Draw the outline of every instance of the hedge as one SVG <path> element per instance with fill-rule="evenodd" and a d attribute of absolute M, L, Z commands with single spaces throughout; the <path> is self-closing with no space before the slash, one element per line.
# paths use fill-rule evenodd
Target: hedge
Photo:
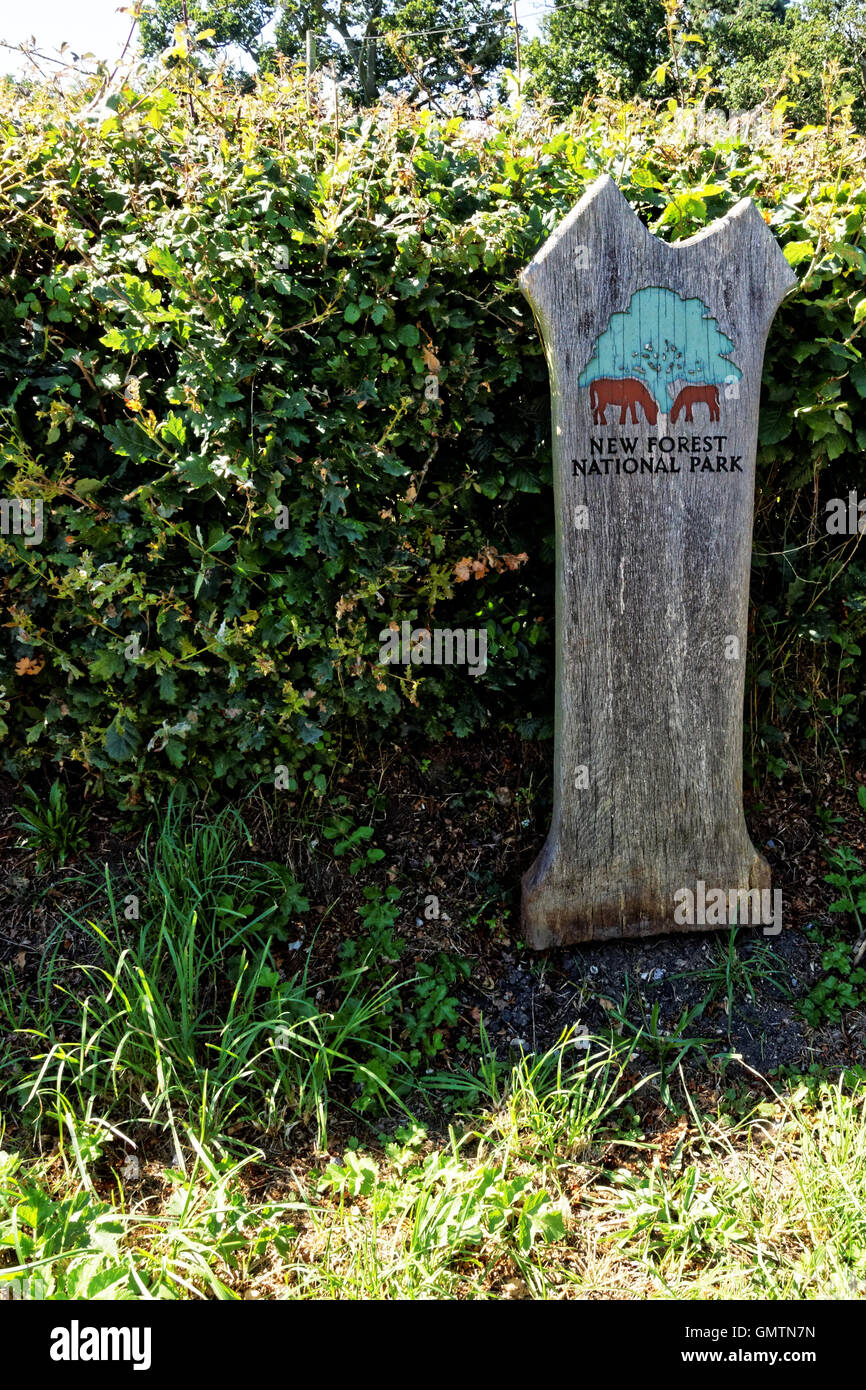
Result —
<path fill-rule="evenodd" d="M 841 123 L 749 141 L 739 135 L 698 143 L 672 109 L 599 100 L 559 126 L 546 116 L 501 112 L 487 132 L 395 106 L 364 114 L 321 110 L 300 79 L 265 78 L 246 96 L 177 68 L 148 89 L 65 94 L 5 86 L 0 101 L 5 156 L 0 198 L 0 494 L 43 501 L 45 533 L 39 545 L 10 534 L 0 540 L 3 769 L 25 779 L 39 766 L 80 764 L 92 786 L 132 804 L 179 780 L 227 791 L 273 780 L 278 765 L 316 778 L 353 741 L 549 733 L 552 723 L 553 533 L 547 371 L 529 308 L 516 288 L 517 273 L 591 181 L 607 170 L 659 237 L 689 236 L 747 195 L 755 198 L 801 278 L 801 291 L 782 308 L 768 346 L 761 422 L 749 704 L 754 766 L 784 770 L 786 733 L 857 744 L 864 696 L 857 643 L 866 623 L 866 573 L 853 537 L 826 535 L 823 502 L 863 485 L 860 452 L 866 445 L 864 142 Z M 487 628 L 488 671 L 473 679 L 463 667 L 380 664 L 381 631 L 408 620 L 413 627 Z"/>

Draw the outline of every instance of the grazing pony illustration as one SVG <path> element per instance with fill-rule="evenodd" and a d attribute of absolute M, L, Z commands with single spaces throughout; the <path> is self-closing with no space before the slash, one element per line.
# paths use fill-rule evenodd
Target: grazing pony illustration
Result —
<path fill-rule="evenodd" d="M 710 422 L 720 420 L 719 399 L 719 388 L 715 385 L 688 385 L 681 390 L 674 401 L 670 419 L 672 425 L 676 424 L 682 410 L 685 409 L 685 422 L 693 423 L 693 406 L 700 402 L 704 402 L 708 406 Z"/>
<path fill-rule="evenodd" d="M 651 425 L 657 424 L 658 406 L 644 384 L 635 378 L 615 379 L 604 378 L 592 382 L 590 386 L 590 399 L 594 424 L 607 424 L 606 411 L 609 405 L 620 406 L 619 424 L 624 425 L 627 421 L 627 413 L 630 409 L 632 423 L 637 424 L 637 405 L 641 406 L 646 417 Z"/>

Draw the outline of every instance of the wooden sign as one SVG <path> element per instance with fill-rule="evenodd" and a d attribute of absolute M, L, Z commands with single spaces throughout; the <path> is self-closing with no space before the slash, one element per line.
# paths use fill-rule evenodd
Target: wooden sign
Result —
<path fill-rule="evenodd" d="M 593 185 L 522 273 L 520 284 L 537 317 L 551 379 L 557 554 L 557 640 L 554 810 L 548 839 L 523 880 L 523 930 L 532 947 L 714 927 L 719 919 L 689 923 L 674 911 L 684 893 L 769 889 L 769 869 L 748 838 L 742 807 L 742 723 L 758 406 L 765 341 L 775 310 L 797 281 L 752 200 L 744 199 L 724 218 L 689 240 L 667 245 L 647 232 L 610 178 Z"/>

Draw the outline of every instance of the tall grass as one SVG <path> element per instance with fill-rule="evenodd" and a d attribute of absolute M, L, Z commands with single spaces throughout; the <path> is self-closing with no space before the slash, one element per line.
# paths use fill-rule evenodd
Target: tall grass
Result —
<path fill-rule="evenodd" d="M 192 810 L 171 804 L 158 833 L 146 839 L 123 896 L 110 875 L 89 883 L 89 906 L 50 932 L 36 983 L 22 995 L 8 978 L 0 995 L 0 1074 L 4 1103 L 24 1109 L 27 1128 L 59 1142 L 42 1156 L 0 1151 L 0 1291 L 31 1298 L 239 1298 L 251 1293 L 294 1298 L 848 1298 L 866 1295 L 866 1098 L 856 1082 L 775 1092 L 734 1119 L 691 1097 L 677 1061 L 660 1052 L 656 1076 L 634 1083 L 629 1064 L 645 1033 L 602 1041 L 565 1034 L 549 1052 L 507 1066 L 496 1057 L 482 1026 L 479 1053 L 468 1067 L 413 1076 L 393 1036 L 395 983 L 377 966 L 344 962 L 335 981 L 312 981 L 309 957 L 286 946 L 287 932 L 307 906 L 301 887 L 284 867 L 248 858 L 243 826 L 231 810 L 202 825 Z M 392 1106 L 378 1144 L 364 1151 L 355 1139 L 337 1162 L 313 1153 L 292 1177 L 298 1195 L 279 1204 L 252 1199 L 246 1171 L 254 1158 L 260 1171 L 276 1150 L 284 1183 L 289 1148 L 284 1133 L 301 1122 L 321 1147 L 333 1135 L 332 1107 L 369 1084 Z M 409 1084 L 419 1105 L 444 1096 L 464 1113 L 445 1138 L 430 1135 L 408 1114 Z M 110 1154 L 140 1152 L 143 1132 L 155 1135 L 146 1190 L 115 1171 L 115 1190 L 105 1190 Z M 72 923 L 92 948 L 88 964 L 70 968 L 61 961 L 61 934 Z M 662 1100 L 667 1075 L 677 1070 L 688 1109 L 677 1122 Z M 726 960 L 708 982 L 721 992 L 731 988 Z M 409 1123 L 394 1132 L 395 1104 Z M 137 897 L 138 918 L 124 915 Z"/>
<path fill-rule="evenodd" d="M 127 922 L 107 868 L 104 882 L 103 919 L 70 920 L 93 942 L 95 962 L 80 968 L 79 981 L 62 983 L 49 970 L 23 1003 L 8 987 L 0 999 L 0 1019 L 12 1034 L 6 1053 L 16 1075 L 7 1089 L 19 1104 L 64 1129 L 66 1116 L 99 1112 L 114 1125 L 146 1124 L 169 1130 L 182 1163 L 181 1122 L 207 1143 L 241 1122 L 259 1133 L 298 1119 L 314 1123 L 320 1143 L 326 1136 L 329 1088 L 334 1076 L 365 1077 L 387 1093 L 388 1086 L 369 1065 L 387 1054 L 390 1073 L 396 1065 L 384 1022 L 395 983 L 366 986 L 364 964 L 341 971 L 338 1003 L 328 1011 L 315 1002 L 308 976 L 309 954 L 287 978 L 274 966 L 273 949 L 293 905 L 306 905 L 298 887 L 280 866 L 239 858 L 243 830 L 237 814 L 227 809 L 208 824 L 199 824 L 192 812 L 171 805 L 157 837 L 145 841 L 136 880 L 142 884 L 138 921 Z"/>
<path fill-rule="evenodd" d="M 813 1099 L 805 1086 L 756 1108 L 764 1114 L 732 1130 L 691 1112 L 696 1127 L 690 1150 L 684 1145 L 669 1166 L 654 1165 L 640 1174 L 621 1174 L 616 1191 L 607 1192 L 616 1211 L 616 1243 L 636 1262 L 654 1293 L 666 1297 L 794 1299 L 852 1298 L 866 1296 L 866 1097 L 861 1086 L 851 1093 L 841 1081 L 821 1086 Z"/>
<path fill-rule="evenodd" d="M 113 1201 L 98 1195 L 90 1176 L 100 1146 L 82 1123 L 61 1159 L 37 1162 L 27 1171 L 14 1155 L 0 1154 L 0 1287 L 16 1297 L 75 1298 L 425 1298 L 852 1299 L 866 1293 L 866 1099 L 839 1084 L 779 1094 L 774 1104 L 761 1103 L 733 1126 L 693 1107 L 688 1123 L 679 1124 L 676 1149 L 626 1137 L 630 1090 L 621 1089 L 623 1057 L 597 1044 L 576 1066 L 573 1044 L 565 1039 L 543 1059 L 526 1059 L 498 1078 L 498 1102 L 439 1140 L 413 1122 L 369 1150 L 350 1146 L 339 1160 L 320 1161 L 292 1174 L 298 1195 L 290 1201 L 255 1202 L 244 1182 L 247 1159 L 221 1157 L 187 1129 L 183 1137 L 193 1156 L 190 1172 L 164 1172 L 159 1196 L 133 1198 L 120 1182 Z"/>

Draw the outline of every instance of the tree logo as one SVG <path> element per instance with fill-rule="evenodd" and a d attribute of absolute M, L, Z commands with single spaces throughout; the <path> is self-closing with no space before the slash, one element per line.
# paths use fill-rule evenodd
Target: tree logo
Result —
<path fill-rule="evenodd" d="M 692 424 L 695 405 L 706 405 L 711 423 L 720 419 L 719 386 L 726 385 L 725 398 L 736 399 L 742 373 L 730 356 L 735 344 L 722 332 L 706 305 L 698 298 L 684 299 L 673 290 L 650 287 L 634 292 L 627 310 L 612 314 L 605 330 L 596 339 L 593 355 L 578 380 L 578 386 L 589 386 L 594 425 L 606 425 L 608 406 L 619 407 L 619 423 L 637 423 L 639 407 L 650 425 L 655 425 L 659 413 L 669 414 L 672 426 L 681 418 Z"/>

